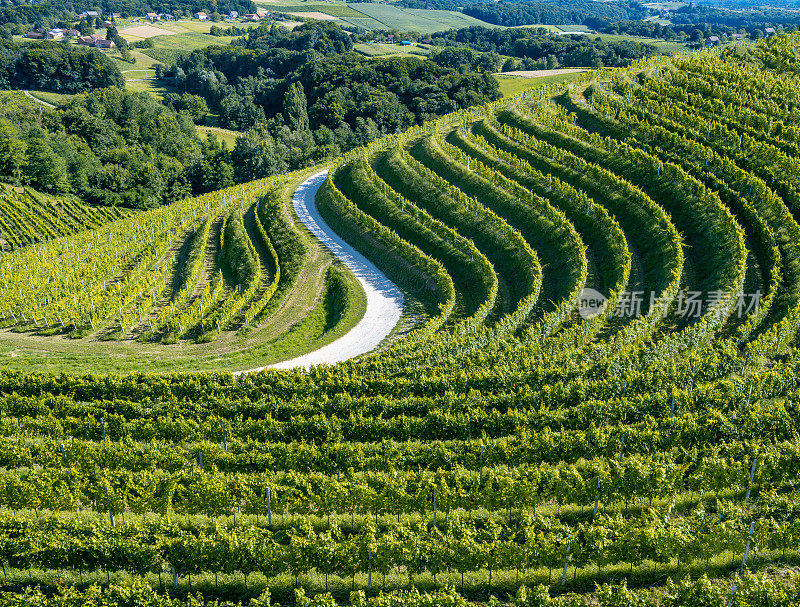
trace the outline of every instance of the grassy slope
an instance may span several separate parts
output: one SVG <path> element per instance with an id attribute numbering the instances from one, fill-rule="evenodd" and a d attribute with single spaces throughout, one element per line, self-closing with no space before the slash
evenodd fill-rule
<path id="1" fill-rule="evenodd" d="M 155 372 L 205 370 L 241 370 L 259 367 L 305 354 L 331 342 L 357 324 L 365 307 L 365 293 L 349 272 L 349 290 L 354 303 L 337 325 L 325 332 L 325 273 L 333 259 L 329 252 L 308 236 L 311 252 L 295 287 L 265 322 L 245 335 L 230 332 L 209 343 L 197 344 L 188 341 L 170 345 L 124 341 L 70 340 L 61 336 L 44 337 L 0 331 L 0 364 L 3 368 L 57 372 L 79 368 L 87 372 Z M 296 218 L 291 203 L 291 197 L 297 186 L 319 167 L 296 172 L 290 175 L 283 192 L 284 212 L 289 214 L 305 235 L 309 234 Z"/>
<path id="2" fill-rule="evenodd" d="M 370 58 L 377 57 L 412 57 L 426 57 L 429 53 L 428 47 L 416 45 L 411 46 L 393 45 L 378 43 L 358 43 L 354 45 L 354 50 Z"/>
<path id="3" fill-rule="evenodd" d="M 68 103 L 72 96 L 72 95 L 43 91 L 29 91 L 33 97 L 39 100 L 56 106 Z"/>
<path id="4" fill-rule="evenodd" d="M 672 54 L 687 50 L 686 45 L 679 42 L 625 35 L 602 34 L 592 36 L 599 37 L 606 41 L 612 41 L 629 40 L 646 44 L 651 44 L 655 46 L 659 52 L 666 54 Z"/>
<path id="5" fill-rule="evenodd" d="M 539 86 L 554 83 L 559 83 L 568 81 L 578 77 L 581 73 L 567 73 L 565 74 L 558 74 L 532 78 L 527 78 L 503 76 L 495 76 L 499 83 L 500 91 L 505 98 Z"/>
<path id="6" fill-rule="evenodd" d="M 229 149 L 232 149 L 235 145 L 236 141 L 240 134 L 238 132 L 218 127 L 202 126 L 197 126 L 196 128 L 200 136 L 206 136 L 213 133 L 217 138 L 217 139 L 226 143 Z"/>

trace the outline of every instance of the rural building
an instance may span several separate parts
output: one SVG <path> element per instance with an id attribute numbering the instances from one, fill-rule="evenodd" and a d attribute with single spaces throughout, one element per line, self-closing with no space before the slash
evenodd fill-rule
<path id="1" fill-rule="evenodd" d="M 80 36 L 80 32 L 78 30 L 74 29 L 70 29 L 66 30 L 65 35 L 68 35 L 72 37 L 76 37 Z"/>
<path id="2" fill-rule="evenodd" d="M 146 13 L 146 17 L 150 20 L 152 21 L 159 20 L 159 17 L 157 13 L 153 13 L 149 12 L 150 13 Z"/>
<path id="3" fill-rule="evenodd" d="M 706 39 L 706 46 L 715 46 L 719 44 L 720 40 L 718 36 L 711 36 Z"/>
<path id="4" fill-rule="evenodd" d="M 113 25 L 111 21 L 106 21 L 103 21 L 102 26 L 107 29 L 108 29 L 114 26 Z"/>
<path id="5" fill-rule="evenodd" d="M 776 34 L 776 32 L 775 28 L 769 27 L 765 29 L 765 32 L 767 36 L 771 36 Z"/>
<path id="6" fill-rule="evenodd" d="M 119 13 L 112 13 L 112 17 L 113 19 L 117 19 L 121 18 L 121 14 Z"/>
<path id="7" fill-rule="evenodd" d="M 259 21 L 259 16 L 256 14 L 246 14 L 242 16 L 242 19 L 246 21 Z"/>
<path id="8" fill-rule="evenodd" d="M 197 19 L 202 20 L 206 20 L 208 17 L 206 13 L 201 11 L 202 12 L 198 12 L 194 13 L 194 17 Z"/>
<path id="9" fill-rule="evenodd" d="M 104 36 L 97 34 L 91 34 L 93 35 L 79 37 L 77 42 L 81 45 L 88 46 L 104 48 L 113 48 L 113 42 L 109 40 L 105 40 Z"/>
<path id="10" fill-rule="evenodd" d="M 229 16 L 230 19 L 234 19 L 238 18 L 239 14 L 237 11 L 230 11 Z"/>
<path id="11" fill-rule="evenodd" d="M 26 38 L 33 39 L 42 39 L 44 38 L 44 34 L 40 32 L 36 31 L 29 31 L 25 36 Z"/>
<path id="12" fill-rule="evenodd" d="M 58 27 L 53 29 L 49 30 L 47 34 L 47 38 L 52 40 L 56 40 L 64 38 L 64 31 Z"/>

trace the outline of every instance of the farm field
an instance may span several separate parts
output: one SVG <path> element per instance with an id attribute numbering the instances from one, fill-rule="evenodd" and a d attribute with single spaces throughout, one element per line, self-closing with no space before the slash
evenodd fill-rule
<path id="1" fill-rule="evenodd" d="M 133 24 L 119 29 L 120 35 L 130 42 L 134 42 L 146 39 L 153 41 L 154 47 L 137 50 L 133 48 L 132 53 L 137 60 L 133 65 L 117 60 L 122 70 L 138 69 L 142 67 L 149 67 L 159 62 L 166 63 L 172 62 L 177 54 L 203 48 L 212 45 L 227 45 L 236 37 L 220 36 L 212 36 L 208 33 L 213 25 L 217 25 L 223 28 L 228 27 L 228 23 L 215 23 L 208 21 L 193 21 L 159 21 L 152 24 Z M 247 27 L 247 25 L 236 23 L 241 27 Z"/>
<path id="2" fill-rule="evenodd" d="M 370 29 L 397 29 L 401 31 L 413 30 L 428 33 L 477 25 L 491 27 L 495 26 L 455 11 L 399 8 L 390 4 L 380 3 L 356 3 L 346 5 L 360 14 L 360 17 L 343 16 L 343 20 L 354 25 Z M 381 25 L 374 27 L 374 22 Z"/>
<path id="3" fill-rule="evenodd" d="M 598 37 L 605 41 L 622 41 L 627 40 L 646 44 L 650 44 L 656 47 L 658 52 L 670 55 L 688 50 L 686 45 L 680 42 L 668 40 L 664 40 L 626 35 L 606 34 L 598 34 L 593 37 Z"/>
<path id="4" fill-rule="evenodd" d="M 800 438 L 800 211 L 797 36 L 776 36 L 749 46 L 652 58 L 625 69 L 570 74 L 568 82 L 546 81 L 496 102 L 463 110 L 374 141 L 331 162 L 315 203 L 324 221 L 404 291 L 405 325 L 376 351 L 339 365 L 232 375 L 234 365 L 313 347 L 353 327 L 360 307 L 357 287 L 291 214 L 291 196 L 321 167 L 253 182 L 73 232 L 43 229 L 63 217 L 34 193 L 5 189 L 0 202 L 22 196 L 34 243 L 20 243 L 0 257 L 1 360 L 0 557 L 8 604 L 121 606 L 248 605 L 455 607 L 789 607 L 800 604 Z M 121 347 L 136 353 L 127 369 Z"/>
<path id="5" fill-rule="evenodd" d="M 385 57 L 389 56 L 398 57 L 407 57 L 411 56 L 422 57 L 427 57 L 429 51 L 429 47 L 424 47 L 419 45 L 405 46 L 394 44 L 372 43 L 355 43 L 354 50 L 368 57 Z"/>
<path id="6" fill-rule="evenodd" d="M 577 68 L 563 68 L 565 69 L 508 72 L 494 74 L 500 85 L 500 91 L 504 97 L 509 97 L 520 94 L 530 89 L 540 87 L 546 84 L 553 84 L 567 82 L 587 70 Z"/>
<path id="7" fill-rule="evenodd" d="M 282 2 L 277 4 L 269 3 L 267 7 L 271 11 L 297 14 L 301 15 L 308 14 L 321 13 L 333 17 L 353 17 L 360 16 L 360 13 L 342 2 L 310 3 L 312 2 Z"/>

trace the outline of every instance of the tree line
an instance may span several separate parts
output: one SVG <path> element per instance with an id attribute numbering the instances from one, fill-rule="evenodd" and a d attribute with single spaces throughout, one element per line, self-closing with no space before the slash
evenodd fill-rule
<path id="1" fill-rule="evenodd" d="M 0 88 L 47 90 L 62 93 L 77 93 L 99 88 L 124 86 L 124 80 L 119 68 L 104 55 L 96 50 L 62 45 L 51 42 L 44 42 L 29 44 L 17 43 L 0 39 Z"/>
<path id="2" fill-rule="evenodd" d="M 505 26 L 515 26 L 537 24 L 582 24 L 586 19 L 591 17 L 609 20 L 644 19 L 648 14 L 648 10 L 637 2 L 594 2 L 590 0 L 572 0 L 566 3 L 532 2 L 504 2 L 471 4 L 462 9 L 465 14 L 490 23 Z"/>
<path id="3" fill-rule="evenodd" d="M 466 69 L 459 69 L 416 58 L 383 60 L 366 58 L 353 52 L 351 37 L 334 24 L 311 22 L 289 31 L 273 25 L 263 25 L 232 45 L 198 50 L 180 59 L 162 74 L 182 92 L 201 96 L 212 110 L 218 113 L 220 126 L 244 132 L 231 153 L 237 181 L 244 181 L 301 167 L 367 143 L 387 133 L 399 132 L 425 119 L 500 98 L 497 83 L 491 76 Z"/>
<path id="4" fill-rule="evenodd" d="M 75 194 L 92 203 L 147 208 L 232 184 L 230 167 L 220 155 L 224 149 L 214 140 L 200 140 L 189 113 L 173 111 L 148 94 L 136 94 L 110 87 L 78 95 L 65 105 L 50 109 L 33 104 L 7 105 L 0 113 L 0 180 L 27 184 L 44 191 Z M 34 86 L 29 79 L 38 77 L 47 67 L 37 65 L 37 69 L 29 72 L 27 81 L 16 81 L 15 86 Z M 92 56 L 96 53 L 78 53 L 79 56 Z"/>
<path id="5" fill-rule="evenodd" d="M 520 59 L 505 63 L 502 69 L 551 69 L 559 67 L 619 67 L 628 65 L 635 60 L 656 55 L 658 51 L 653 45 L 627 40 L 604 41 L 599 38 L 588 36 L 551 35 L 541 28 L 496 29 L 477 26 L 435 33 L 431 36 L 435 45 L 462 47 L 478 52 L 498 54 Z"/>

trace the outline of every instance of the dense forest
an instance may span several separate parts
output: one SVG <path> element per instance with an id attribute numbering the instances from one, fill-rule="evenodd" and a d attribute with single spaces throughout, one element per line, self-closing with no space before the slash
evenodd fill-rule
<path id="1" fill-rule="evenodd" d="M 92 203 L 146 208 L 183 198 L 193 193 L 208 191 L 232 184 L 232 173 L 224 151 L 213 142 L 200 141 L 189 114 L 178 113 L 166 107 L 148 94 L 135 94 L 115 88 L 106 88 L 78 95 L 67 104 L 53 109 L 24 104 L 2 103 L 0 108 L 0 181 L 27 184 L 44 191 L 74 193 Z"/>
<path id="2" fill-rule="evenodd" d="M 784 28 L 781 24 L 774 22 L 755 22 L 739 26 L 725 25 L 712 22 L 691 22 L 680 25 L 674 24 L 665 26 L 653 21 L 622 21 L 609 23 L 590 19 L 584 24 L 602 33 L 613 34 L 623 34 L 635 36 L 670 40 L 675 39 L 687 39 L 698 42 L 712 35 L 721 36 L 727 36 L 738 33 L 746 34 L 750 39 L 757 40 L 766 36 L 766 27 L 773 27 L 777 30 L 790 31 L 796 29 L 797 25 L 788 25 Z"/>
<path id="3" fill-rule="evenodd" d="M 505 30 L 473 26 L 466 28 L 436 33 L 431 37 L 435 45 L 461 46 L 476 51 L 500 54 L 520 59 L 512 69 L 534 69 L 564 67 L 613 67 L 626 66 L 636 59 L 657 55 L 657 49 L 651 45 L 628 40 L 605 41 L 587 36 L 555 36 L 547 33 L 541 28 L 517 28 Z"/>
<path id="4" fill-rule="evenodd" d="M 332 23 L 310 22 L 290 31 L 264 24 L 235 45 L 198 50 L 181 59 L 165 74 L 180 91 L 203 96 L 211 110 L 218 112 L 220 126 L 245 131 L 232 153 L 237 180 L 241 181 L 284 171 L 339 154 L 343 151 L 369 142 L 383 134 L 401 131 L 428 118 L 499 98 L 497 81 L 489 75 L 463 68 L 459 69 L 416 58 L 398 59 L 368 59 L 352 51 L 351 37 Z"/>
<path id="5" fill-rule="evenodd" d="M 569 0 L 561 3 L 543 1 L 527 2 L 475 2 L 466 4 L 455 0 L 399 0 L 398 5 L 410 8 L 461 10 L 466 14 L 490 23 L 506 26 L 561 24 L 582 24 L 603 33 L 622 34 L 664 39 L 689 38 L 698 30 L 705 36 L 747 32 L 754 40 L 763 37 L 766 27 L 793 29 L 800 25 L 800 13 L 790 8 L 781 8 L 780 2 L 768 7 L 758 6 L 746 6 L 746 2 L 730 2 L 720 1 L 715 4 L 729 5 L 728 8 L 703 5 L 691 3 L 671 11 L 669 18 L 672 25 L 663 25 L 655 21 L 643 21 L 646 17 L 656 13 L 636 2 L 597 2 L 589 0 Z"/>
<path id="6" fill-rule="evenodd" d="M 118 67 L 99 51 L 51 42 L 42 42 L 29 44 L 0 40 L 0 88 L 47 90 L 65 93 L 77 93 L 93 89 L 113 86 L 122 87 L 125 83 Z"/>
<path id="7" fill-rule="evenodd" d="M 675 26 L 703 24 L 713 24 L 736 28 L 751 28 L 781 25 L 785 26 L 800 25 L 800 14 L 795 10 L 783 9 L 772 7 L 767 7 L 745 10 L 731 10 L 693 4 L 689 4 L 672 11 L 670 19 Z"/>
<path id="8" fill-rule="evenodd" d="M 648 15 L 647 9 L 637 2 L 598 2 L 591 0 L 570 0 L 564 3 L 532 2 L 500 2 L 469 4 L 462 9 L 465 14 L 493 24 L 509 26 L 544 24 L 582 24 L 589 18 L 600 18 L 606 20 L 619 20 L 642 19 Z"/>

